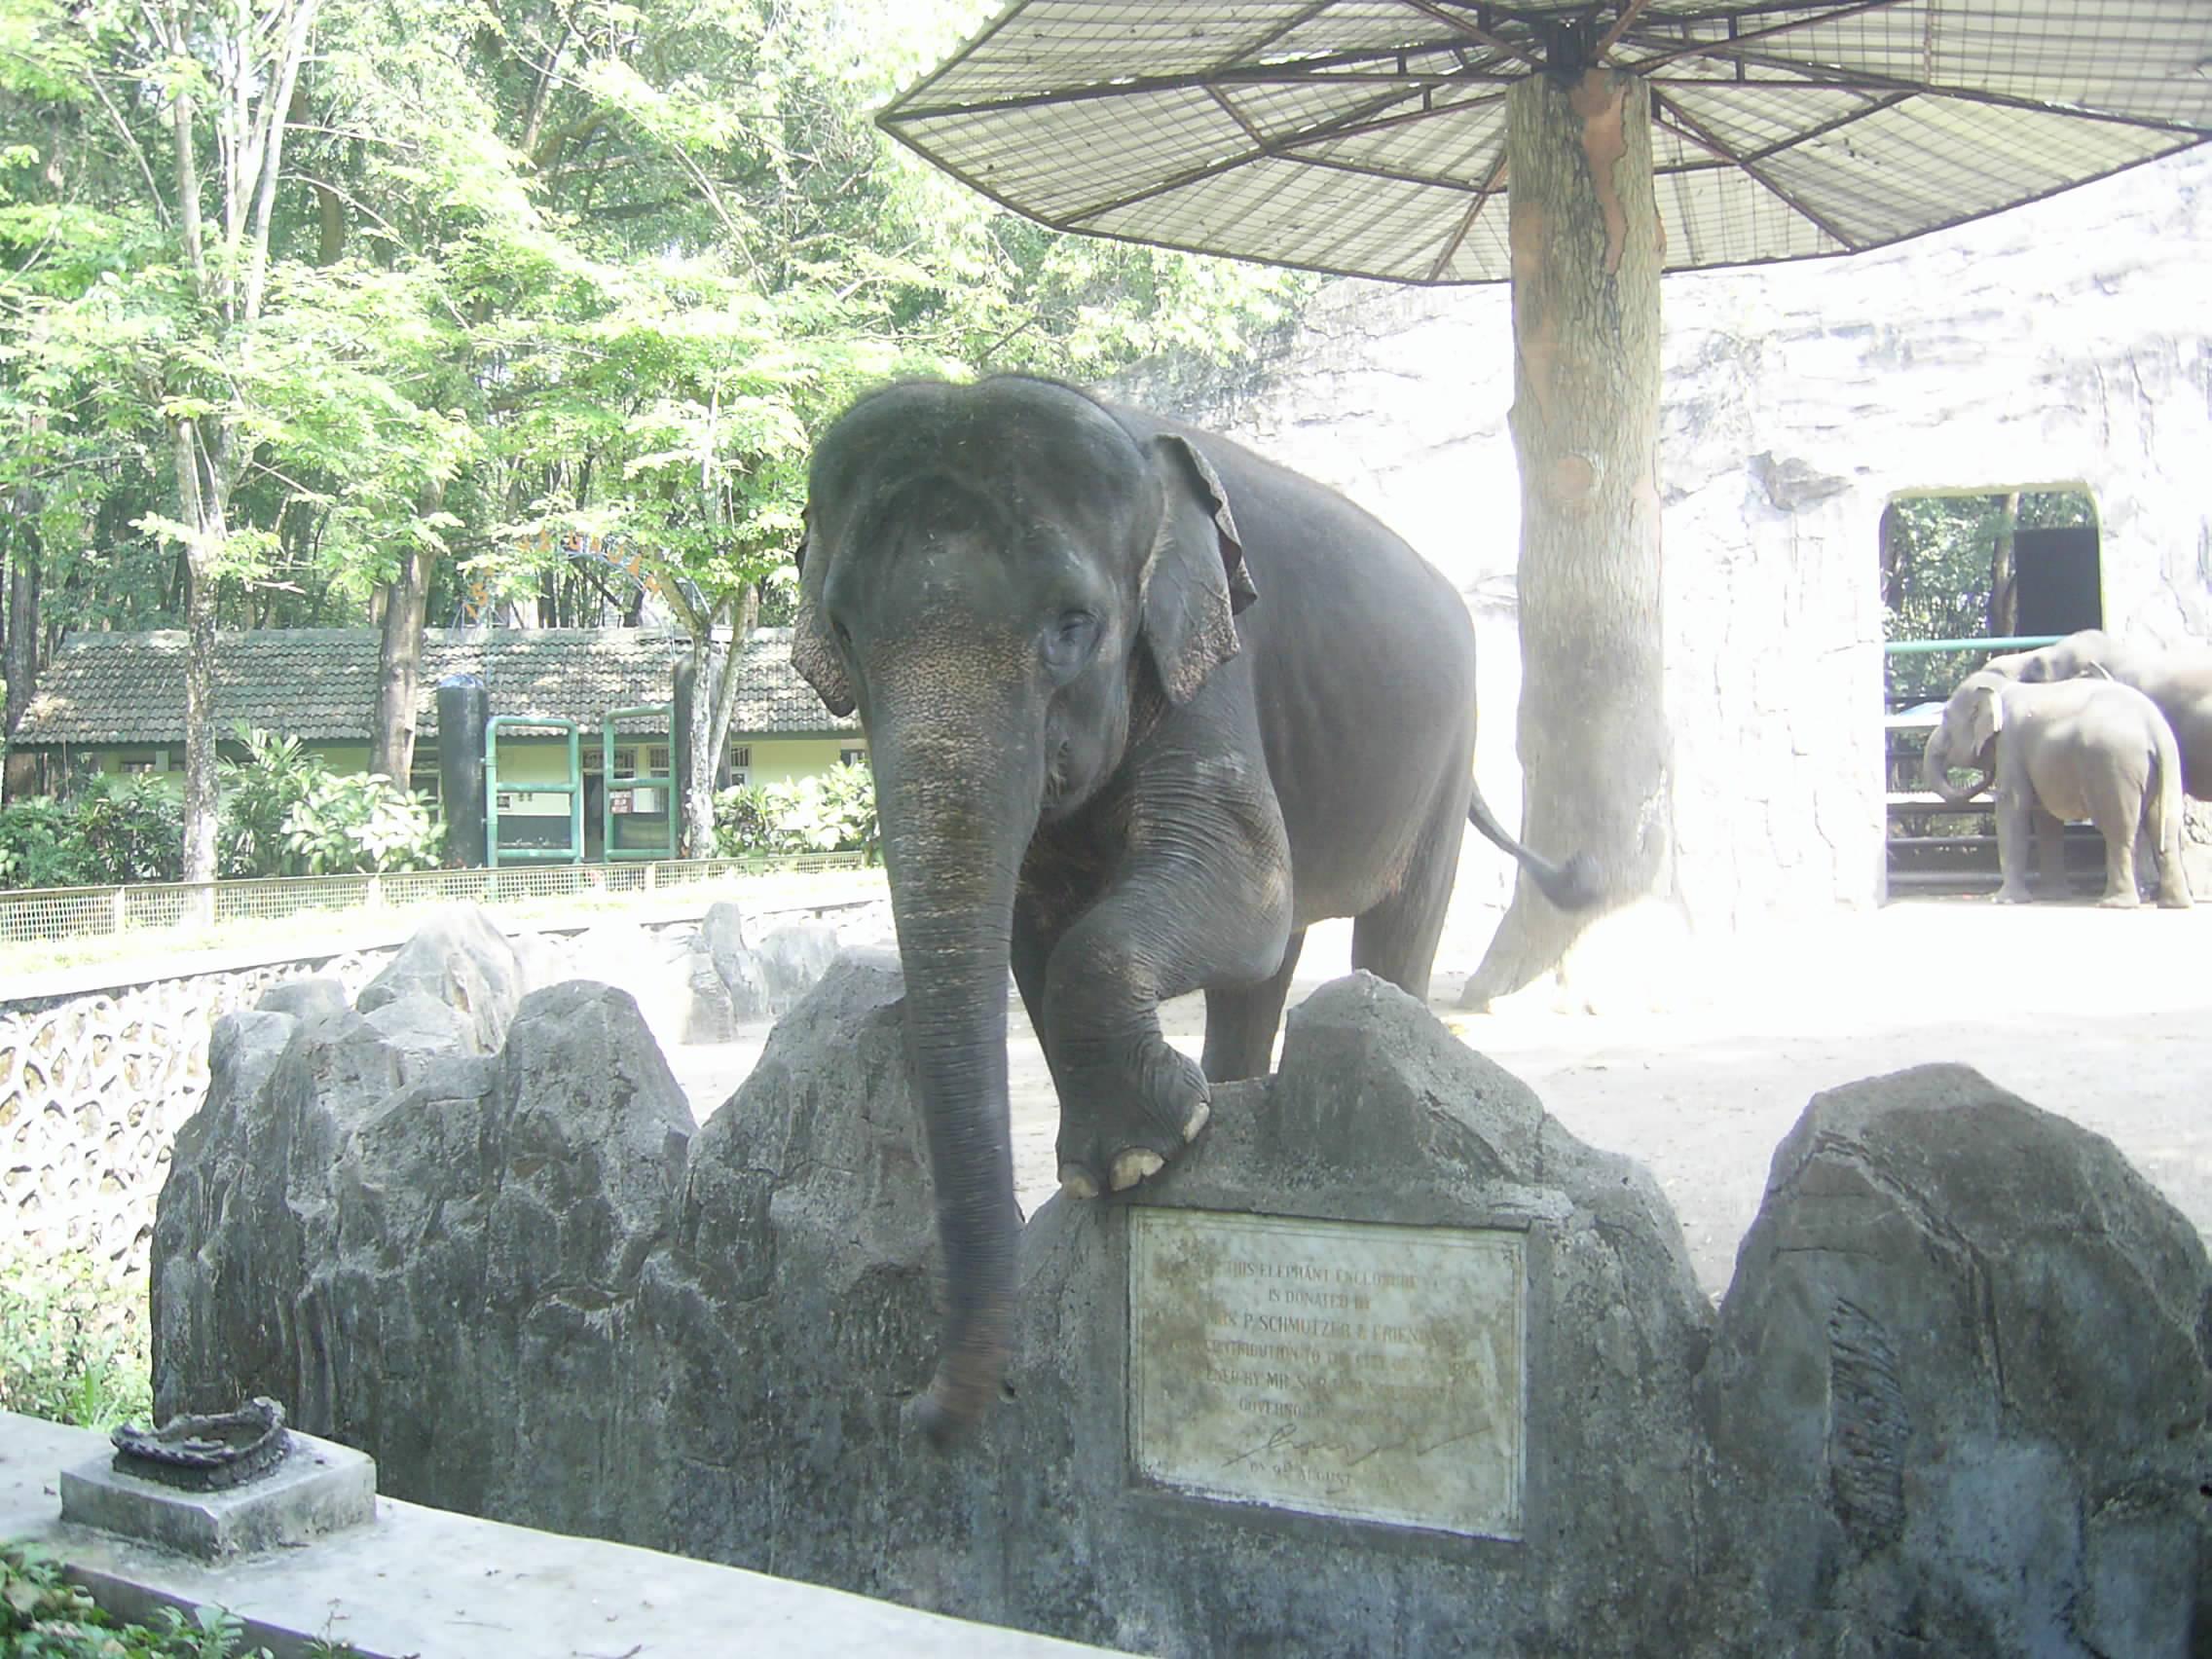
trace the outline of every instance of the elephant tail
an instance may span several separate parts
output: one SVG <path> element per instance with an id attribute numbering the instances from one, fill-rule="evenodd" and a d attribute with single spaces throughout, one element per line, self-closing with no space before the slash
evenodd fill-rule
<path id="1" fill-rule="evenodd" d="M 1603 894 L 1597 864 L 1586 852 L 1575 852 L 1561 865 L 1550 864 L 1511 836 L 1495 819 L 1477 785 L 1472 791 L 1467 819 L 1483 835 L 1517 861 L 1528 872 L 1548 901 L 1562 910 L 1578 910 L 1593 904 Z"/>
<path id="2" fill-rule="evenodd" d="M 2152 829 L 2160 860 L 2178 857 L 2185 830 L 2184 818 L 2185 806 L 2184 782 L 2178 743 L 2169 722 L 2154 705 L 2151 721 L 2157 773 L 2152 821 Z"/>

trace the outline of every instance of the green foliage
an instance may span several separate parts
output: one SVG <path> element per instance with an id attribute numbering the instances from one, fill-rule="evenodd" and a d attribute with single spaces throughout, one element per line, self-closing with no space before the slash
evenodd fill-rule
<path id="1" fill-rule="evenodd" d="M 181 863 L 181 810 L 175 793 L 161 778 L 97 776 L 67 801 L 39 797 L 0 807 L 0 888 L 95 885 L 177 880 Z"/>
<path id="2" fill-rule="evenodd" d="M 168 782 L 153 776 L 102 776 L 75 799 L 76 832 L 83 845 L 86 879 L 103 885 L 178 880 L 182 864 L 182 815 L 179 797 Z"/>
<path id="3" fill-rule="evenodd" d="M 246 752 L 243 759 L 225 758 L 220 765 L 221 807 L 218 833 L 219 869 L 225 877 L 257 877 L 292 873 L 287 827 L 293 810 L 306 799 L 313 784 L 327 769 L 307 752 L 299 739 L 247 728 L 241 722 L 236 729 L 236 738 Z"/>
<path id="4" fill-rule="evenodd" d="M 790 781 L 721 791 L 715 798 L 716 850 L 719 857 L 792 856 L 817 852 L 861 851 L 874 857 L 879 839 L 872 777 L 866 765 L 842 764 L 823 773 Z"/>
<path id="5" fill-rule="evenodd" d="M 148 1624 L 122 1624 L 109 1617 L 87 1591 L 66 1579 L 61 1563 L 27 1545 L 0 1545 L 0 1651 L 16 1659 L 271 1659 L 267 1647 L 245 1648 L 242 1620 L 219 1607 L 199 1607 L 188 1613 L 163 1607 Z M 307 1646 L 312 1659 L 347 1659 L 357 1651 L 349 1643 L 315 1640 Z"/>
<path id="6" fill-rule="evenodd" d="M 150 1359 L 143 1291 L 117 1281 L 84 1252 L 72 1252 L 42 1268 L 21 1262 L 0 1265 L 0 1409 L 103 1431 L 130 1419 L 144 1420 L 151 1409 Z"/>
<path id="7" fill-rule="evenodd" d="M 435 868 L 443 850 L 443 828 L 421 797 L 397 788 L 382 774 L 335 774 L 325 771 L 311 779 L 303 796 L 291 809 L 283 826 L 288 854 L 312 875 Z"/>
<path id="8" fill-rule="evenodd" d="M 87 885 L 82 842 L 75 832 L 75 814 L 70 807 L 50 797 L 34 797 L 0 806 L 0 889 Z"/>
<path id="9" fill-rule="evenodd" d="M 2015 495 L 1900 497 L 1893 500 L 1882 521 L 1881 570 L 1887 639 L 1895 641 L 1988 638 L 2012 632 L 1997 592 L 2014 530 L 2095 524 L 2093 502 L 2081 492 L 2029 492 Z M 1942 698 L 1985 658 L 1984 651 L 1922 653 L 1890 659 L 1892 702 Z M 2017 516 L 2008 517 L 2008 503 L 2014 504 Z"/>
<path id="10" fill-rule="evenodd" d="M 726 859 L 763 856 L 769 852 L 775 828 L 767 812 L 765 786 L 750 785 L 719 791 L 714 799 L 714 822 L 716 856 Z"/>

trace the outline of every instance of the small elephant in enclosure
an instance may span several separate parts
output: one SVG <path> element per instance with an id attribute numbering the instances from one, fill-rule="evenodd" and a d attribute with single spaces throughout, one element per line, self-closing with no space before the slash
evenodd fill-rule
<path id="1" fill-rule="evenodd" d="M 2102 630 L 2084 630 L 2023 656 L 2016 677 L 2024 683 L 2050 683 L 2086 676 L 2106 678 L 2143 692 L 2157 707 L 2170 726 L 2180 751 L 2184 793 L 2199 800 L 2212 799 L 2212 645 L 2164 649 L 2118 641 Z"/>
<path id="2" fill-rule="evenodd" d="M 2192 903 L 2180 862 L 2182 797 L 2179 749 L 2166 719 L 2148 696 L 2119 682 L 2094 677 L 2052 683 L 2021 683 L 1986 668 L 1968 677 L 1954 692 L 1924 752 L 1923 774 L 1929 789 L 1962 805 L 1982 787 L 1958 790 L 1948 779 L 1953 768 L 1981 770 L 1994 785 L 2003 902 L 2028 901 L 2027 857 L 2031 827 L 2046 885 L 2063 890 L 2062 825 L 2084 819 L 2094 823 L 2107 844 L 2107 887 L 2101 903 L 2114 908 L 2137 905 L 2136 844 L 2142 833 L 2156 850 L 2160 905 L 2187 908 Z"/>

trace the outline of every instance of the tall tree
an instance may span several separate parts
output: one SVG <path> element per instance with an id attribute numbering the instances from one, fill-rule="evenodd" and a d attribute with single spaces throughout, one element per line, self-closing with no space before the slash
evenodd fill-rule
<path id="1" fill-rule="evenodd" d="M 1640 79 L 1594 67 L 1568 85 L 1539 74 L 1517 82 L 1507 92 L 1515 398 L 1509 419 L 1520 460 L 1523 521 L 1518 585 L 1524 670 L 1517 737 L 1527 789 L 1522 838 L 1556 856 L 1585 851 L 1598 866 L 1604 904 L 1619 904 L 1651 891 L 1672 873 L 1671 744 L 1664 718 L 1660 645 L 1660 505 L 1657 485 L 1660 231 L 1652 179 L 1649 91 Z M 1462 996 L 1465 1006 L 1482 1006 L 1556 968 L 1592 914 L 1555 908 L 1522 871 L 1509 907 Z"/>

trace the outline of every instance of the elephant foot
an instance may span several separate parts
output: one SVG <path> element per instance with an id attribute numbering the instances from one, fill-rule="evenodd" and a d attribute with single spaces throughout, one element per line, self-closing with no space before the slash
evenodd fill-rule
<path id="1" fill-rule="evenodd" d="M 2035 896 L 2025 887 L 2008 883 L 2000 888 L 1995 897 L 1996 903 L 2011 904 L 2022 904 L 2032 903 Z"/>
<path id="2" fill-rule="evenodd" d="M 2109 891 L 2098 902 L 2099 907 L 2118 909 L 2130 909 L 2140 907 L 2141 899 L 2131 886 L 2123 890 Z"/>
<path id="3" fill-rule="evenodd" d="M 1071 1082 L 1063 1087 L 1063 1115 L 1058 1146 L 1062 1195 L 1075 1199 L 1095 1198 L 1103 1192 L 1124 1193 L 1157 1174 L 1202 1131 L 1211 1114 L 1206 1085 L 1198 1068 L 1176 1051 L 1161 1043 L 1140 1061 L 1134 1080 Z"/>
<path id="4" fill-rule="evenodd" d="M 2157 902 L 2159 907 L 2171 909 L 2186 909 L 2194 907 L 2194 898 L 2186 888 L 2160 890 Z"/>

